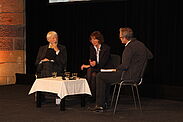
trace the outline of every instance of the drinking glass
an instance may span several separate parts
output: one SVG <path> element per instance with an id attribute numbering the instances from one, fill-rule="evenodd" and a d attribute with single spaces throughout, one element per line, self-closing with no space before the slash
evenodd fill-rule
<path id="1" fill-rule="evenodd" d="M 77 78 L 78 73 L 72 73 L 72 77 L 75 81 Z"/>
<path id="2" fill-rule="evenodd" d="M 65 76 L 67 80 L 70 78 L 70 72 L 65 72 Z"/>
<path id="3" fill-rule="evenodd" d="M 57 76 L 57 72 L 53 72 L 52 75 L 53 78 L 56 78 Z"/>

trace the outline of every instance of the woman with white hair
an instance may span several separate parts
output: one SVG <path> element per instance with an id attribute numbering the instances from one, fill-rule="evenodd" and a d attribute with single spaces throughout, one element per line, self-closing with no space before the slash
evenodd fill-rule
<path id="1" fill-rule="evenodd" d="M 62 45 L 58 44 L 58 36 L 56 32 L 54 31 L 49 31 L 46 37 L 49 44 L 40 47 L 38 53 L 37 58 L 35 63 L 37 67 L 37 73 L 36 73 L 38 77 L 51 77 L 53 72 L 57 72 L 57 75 L 62 75 L 62 74 L 66 68 L 67 62 L 67 54 L 66 47 Z"/>

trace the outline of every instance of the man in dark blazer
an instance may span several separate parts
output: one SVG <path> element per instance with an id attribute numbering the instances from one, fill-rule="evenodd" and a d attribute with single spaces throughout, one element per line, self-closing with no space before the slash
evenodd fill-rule
<path id="1" fill-rule="evenodd" d="M 57 72 L 57 75 L 61 75 L 64 71 L 66 69 L 67 61 L 67 54 L 66 47 L 62 45 L 58 44 L 58 36 L 56 32 L 55 31 L 51 31 L 47 33 L 47 40 L 49 43 L 48 45 L 42 46 L 39 49 L 36 61 L 35 63 L 37 67 L 37 73 L 38 77 L 51 77 L 53 72 Z"/>
<path id="2" fill-rule="evenodd" d="M 97 74 L 96 79 L 96 106 L 93 108 L 89 108 L 89 110 L 94 111 L 103 111 L 105 103 L 106 89 L 106 84 L 110 84 L 118 82 L 122 81 L 121 80 L 121 76 L 122 72 L 125 72 L 124 75 L 123 79 L 127 80 L 130 79 L 130 80 L 137 79 L 140 74 L 141 67 L 142 67 L 147 60 L 152 58 L 153 56 L 152 54 L 146 46 L 141 42 L 133 38 L 133 32 L 131 28 L 120 28 L 120 39 L 123 44 L 125 44 L 125 48 L 122 54 L 122 63 L 117 67 L 115 72 L 105 73 L 104 71 L 103 73 L 101 72 Z"/>

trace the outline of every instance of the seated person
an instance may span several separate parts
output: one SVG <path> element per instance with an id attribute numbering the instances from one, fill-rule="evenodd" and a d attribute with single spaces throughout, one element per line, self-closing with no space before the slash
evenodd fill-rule
<path id="1" fill-rule="evenodd" d="M 126 80 L 134 80 L 139 78 L 141 68 L 147 60 L 152 58 L 153 56 L 150 50 L 141 42 L 137 40 L 133 37 L 133 32 L 131 28 L 120 28 L 119 31 L 119 37 L 121 41 L 121 43 L 125 45 L 125 49 L 123 50 L 122 57 L 122 63 L 116 68 L 116 72 L 105 73 L 103 72 L 98 73 L 96 77 L 96 103 L 95 107 L 91 108 L 89 108 L 89 110 L 98 112 L 102 112 L 105 107 L 106 93 L 107 95 L 106 91 L 108 91 L 107 84 L 117 83 L 121 81 L 121 76 L 122 72 L 124 72 L 123 79 Z"/>
<path id="2" fill-rule="evenodd" d="M 35 64 L 37 67 L 37 77 L 51 77 L 53 72 L 57 72 L 57 75 L 62 75 L 62 74 L 66 68 L 67 62 L 67 54 L 66 47 L 62 45 L 58 44 L 58 36 L 56 32 L 55 31 L 51 31 L 47 33 L 47 40 L 49 43 L 48 45 L 42 46 L 39 49 L 37 57 Z"/>
<path id="3" fill-rule="evenodd" d="M 81 70 L 84 70 L 82 69 L 87 68 L 87 76 L 86 74 L 87 80 L 88 81 L 92 94 L 93 98 L 95 98 L 96 90 L 96 75 L 100 70 L 102 68 L 109 68 L 110 66 L 110 47 L 102 42 L 104 42 L 104 40 L 103 36 L 99 31 L 95 31 L 90 35 L 90 39 L 89 39 L 92 44 L 90 47 L 90 56 L 89 63 L 88 65 L 84 64 L 81 66 Z"/>
<path id="4" fill-rule="evenodd" d="M 58 44 L 58 36 L 56 32 L 55 31 L 51 31 L 49 32 L 48 32 L 46 37 L 49 44 L 44 46 L 41 46 L 39 49 L 37 57 L 35 64 L 37 66 L 37 70 L 36 72 L 37 78 L 50 77 L 51 77 L 53 72 L 56 72 L 58 76 L 63 74 L 65 69 L 66 69 L 67 61 L 67 54 L 66 47 L 62 45 Z M 40 95 L 41 99 L 41 101 L 45 101 L 45 94 L 41 93 Z"/>

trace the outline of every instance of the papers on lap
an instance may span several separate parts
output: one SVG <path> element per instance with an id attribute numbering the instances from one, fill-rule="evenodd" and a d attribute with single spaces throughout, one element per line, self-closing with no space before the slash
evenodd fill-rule
<path id="1" fill-rule="evenodd" d="M 99 71 L 104 72 L 116 72 L 116 69 L 102 69 Z"/>

